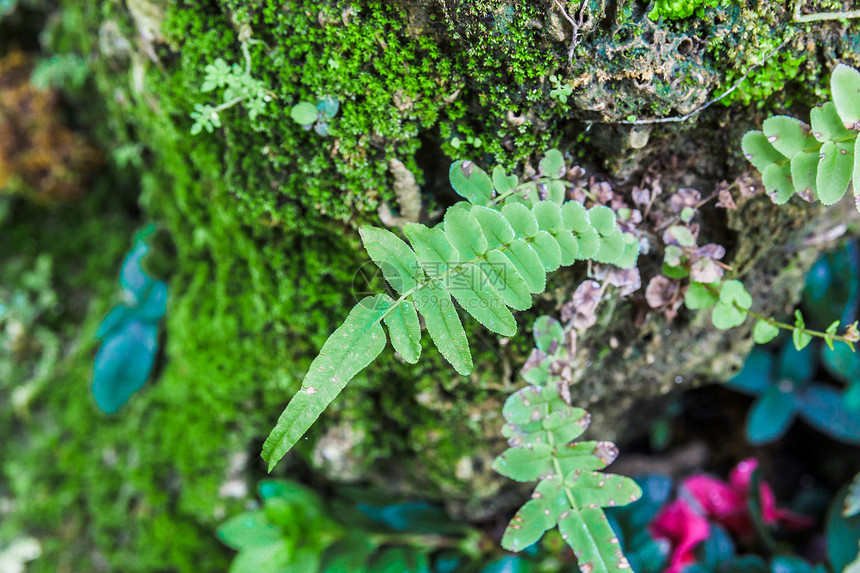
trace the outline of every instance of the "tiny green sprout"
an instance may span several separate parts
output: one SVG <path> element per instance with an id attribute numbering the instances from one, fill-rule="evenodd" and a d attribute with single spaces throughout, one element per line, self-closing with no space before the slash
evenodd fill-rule
<path id="1" fill-rule="evenodd" d="M 800 310 L 795 310 L 795 329 L 792 334 L 792 339 L 796 349 L 800 350 L 807 346 L 812 341 L 812 336 L 805 331 L 805 327 L 806 327 L 804 319 Z"/>
<path id="2" fill-rule="evenodd" d="M 695 210 L 691 207 L 686 207 L 681 211 L 680 218 L 685 222 L 690 222 L 695 215 Z"/>

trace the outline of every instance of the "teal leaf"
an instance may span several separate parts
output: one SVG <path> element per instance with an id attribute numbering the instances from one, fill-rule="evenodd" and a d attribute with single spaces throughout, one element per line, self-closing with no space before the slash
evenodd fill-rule
<path id="1" fill-rule="evenodd" d="M 769 387 L 773 374 L 774 362 L 773 357 L 770 353 L 759 347 L 754 347 L 746 359 L 740 372 L 724 384 L 734 390 L 755 395 L 761 394 Z"/>
<path id="2" fill-rule="evenodd" d="M 139 320 L 155 323 L 165 315 L 167 309 L 168 293 L 168 288 L 165 282 L 158 280 L 153 280 L 149 289 L 134 314 Z"/>
<path id="3" fill-rule="evenodd" d="M 471 372 L 473 365 L 466 335 L 450 295 L 438 281 L 425 286 L 415 293 L 412 297 L 417 309 L 424 318 L 426 327 L 435 345 L 456 371 L 462 375 L 466 375 Z"/>
<path id="4" fill-rule="evenodd" d="M 449 170 L 449 177 L 450 183 L 456 193 L 471 203 L 477 205 L 486 205 L 492 202 L 494 190 L 493 181 L 482 169 L 470 161 L 459 160 L 452 164 Z"/>
<path id="5" fill-rule="evenodd" d="M 136 392 L 141 389 L 148 378 L 154 364 L 157 348 L 157 327 L 153 324 L 132 319 L 125 323 L 104 340 L 95 357 L 91 389 L 97 406 L 105 413 L 114 414 Z"/>
<path id="6" fill-rule="evenodd" d="M 798 413 L 803 420 L 816 429 L 839 441 L 854 445 L 860 445 L 860 416 L 855 412 L 846 408 L 842 401 L 839 393 L 831 387 L 820 385 L 813 385 L 797 394 Z"/>
<path id="7" fill-rule="evenodd" d="M 845 128 L 858 130 L 860 121 L 860 72 L 844 64 L 838 64 L 831 77 L 831 88 L 834 105 Z"/>
<path id="8" fill-rule="evenodd" d="M 842 512 L 842 516 L 848 518 L 860 515 L 860 472 L 853 479 L 845 496 Z"/>
<path id="9" fill-rule="evenodd" d="M 795 410 L 795 402 L 792 393 L 782 391 L 779 384 L 774 384 L 768 388 L 761 398 L 754 403 L 748 415 L 747 422 L 747 436 L 750 443 L 754 445 L 759 445 L 771 442 L 780 438 L 786 433 L 794 418 Z"/>
<path id="10" fill-rule="evenodd" d="M 806 346 L 798 350 L 792 343 L 787 341 L 783 345 L 778 358 L 776 373 L 776 378 L 790 380 L 797 384 L 801 385 L 809 380 L 814 373 L 817 367 L 816 353 L 814 346 Z"/>
<path id="11" fill-rule="evenodd" d="M 101 340 L 122 328 L 125 323 L 135 317 L 135 309 L 123 304 L 119 304 L 111 310 L 101 323 L 95 335 L 96 340 Z"/>
<path id="12" fill-rule="evenodd" d="M 848 489 L 848 485 L 840 490 L 834 499 L 827 513 L 826 522 L 826 531 L 828 559 L 834 571 L 843 571 L 857 556 L 860 545 L 860 515 L 855 515 L 851 517 L 844 517 L 842 513 Z"/>
<path id="13" fill-rule="evenodd" d="M 374 360 L 385 348 L 387 340 L 380 322 L 390 307 L 388 302 L 380 296 L 370 296 L 365 298 L 353 308 L 344 322 L 328 339 L 311 365 L 303 381 L 301 388 L 293 397 L 264 443 L 262 457 L 269 464 L 269 472 L 281 457 L 296 443 L 329 404 L 354 376 Z"/>
<path id="14" fill-rule="evenodd" d="M 126 256 L 123 261 L 120 272 L 120 285 L 132 298 L 134 305 L 138 305 L 145 297 L 153 281 L 145 272 L 142 266 L 143 260 L 148 251 L 148 245 L 143 242 L 137 242 L 133 248 Z"/>
<path id="15" fill-rule="evenodd" d="M 822 347 L 822 362 L 824 367 L 833 377 L 845 382 L 860 381 L 860 355 L 853 351 L 846 345 L 842 344 L 834 345 L 833 350 Z"/>
<path id="16" fill-rule="evenodd" d="M 534 570 L 530 562 L 518 557 L 509 555 L 498 559 L 490 563 L 480 570 L 480 573 L 530 573 Z"/>

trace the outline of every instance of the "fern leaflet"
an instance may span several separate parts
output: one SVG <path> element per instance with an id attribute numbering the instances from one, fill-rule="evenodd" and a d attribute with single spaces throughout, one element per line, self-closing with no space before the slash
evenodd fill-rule
<path id="1" fill-rule="evenodd" d="M 832 101 L 810 111 L 811 126 L 789 116 L 775 116 L 764 121 L 761 131 L 750 131 L 743 137 L 742 144 L 745 156 L 762 173 L 762 181 L 775 204 L 784 204 L 796 193 L 807 201 L 819 200 L 826 205 L 834 204 L 842 198 L 853 180 L 856 208 L 860 211 L 860 105 L 860 72 L 845 65 L 838 65 L 831 77 Z"/>
<path id="2" fill-rule="evenodd" d="M 613 443 L 592 441 L 571 443 L 583 433 L 591 419 L 586 411 L 566 404 L 560 395 L 556 383 L 543 386 L 528 386 L 511 395 L 504 406 L 503 415 L 507 423 L 502 430 L 511 447 L 494 461 L 493 470 L 507 477 L 522 482 L 539 480 L 531 499 L 518 511 L 504 533 L 501 546 L 512 551 L 519 551 L 538 541 L 548 529 L 558 526 L 563 538 L 574 551 L 583 572 L 598 573 L 620 572 L 630 567 L 622 553 L 618 540 L 601 508 L 625 505 L 641 497 L 641 489 L 631 478 L 599 472 L 617 457 L 618 452 Z"/>
<path id="3" fill-rule="evenodd" d="M 634 266 L 639 247 L 635 237 L 618 230 L 614 213 L 607 207 L 597 206 L 588 211 L 579 203 L 563 201 L 566 183 L 560 179 L 565 170 L 561 153 L 552 149 L 541 162 L 542 177 L 519 184 L 516 178 L 497 171 L 492 178 L 468 160 L 453 163 L 449 175 L 454 190 L 467 199 L 448 208 L 442 223 L 432 228 L 412 222 L 403 228 L 409 244 L 388 230 L 366 227 L 359 230 L 366 250 L 398 296 L 397 300 L 381 294 L 363 299 L 350 313 L 346 321 L 330 336 L 302 382 L 302 387 L 288 405 L 264 445 L 262 454 L 270 469 L 293 446 L 352 377 L 373 361 L 387 345 L 381 322 L 387 326 L 394 349 L 408 362 L 417 362 L 420 352 L 418 313 L 422 315 L 433 343 L 459 374 L 468 375 L 473 367 L 465 330 L 453 301 L 490 331 L 506 337 L 515 334 L 518 326 L 510 309 L 525 310 L 531 306 L 531 295 L 546 290 L 546 273 L 585 258 L 627 267 Z"/>

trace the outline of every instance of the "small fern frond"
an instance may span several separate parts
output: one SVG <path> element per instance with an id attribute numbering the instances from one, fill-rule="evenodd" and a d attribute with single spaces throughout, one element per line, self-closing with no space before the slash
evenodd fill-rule
<path id="1" fill-rule="evenodd" d="M 618 539 L 601 508 L 626 505 L 640 498 L 641 490 L 633 479 L 600 472 L 618 456 L 617 448 L 610 442 L 572 442 L 584 432 L 591 419 L 586 411 L 566 404 L 560 395 L 556 383 L 544 387 L 528 386 L 511 395 L 504 406 L 503 415 L 507 423 L 502 432 L 511 447 L 495 460 L 493 469 L 504 476 L 523 482 L 539 480 L 531 499 L 520 508 L 503 535 L 502 546 L 510 551 L 519 551 L 537 542 L 547 530 L 557 526 L 564 540 L 573 549 L 582 572 L 598 573 L 626 572 L 630 567 L 621 550 Z"/>
<path id="2" fill-rule="evenodd" d="M 810 111 L 811 126 L 789 116 L 775 116 L 764 121 L 761 131 L 750 131 L 741 139 L 745 156 L 762 173 L 762 181 L 775 204 L 784 204 L 796 193 L 808 201 L 819 200 L 826 205 L 834 204 L 842 198 L 853 180 L 856 208 L 860 211 L 860 141 L 860 72 L 845 65 L 838 65 L 831 77 L 831 92 L 834 100 Z"/>
<path id="3" fill-rule="evenodd" d="M 396 300 L 381 294 L 364 300 L 350 314 L 345 323 L 329 338 L 298 391 L 264 445 L 263 456 L 272 466 L 293 446 L 347 382 L 381 353 L 387 343 L 381 324 L 388 328 L 393 347 L 407 362 L 414 363 L 420 354 L 419 312 L 434 344 L 460 375 L 470 374 L 473 366 L 465 330 L 453 301 L 487 329 L 502 336 L 513 336 L 518 329 L 512 310 L 525 310 L 531 306 L 531 295 L 545 291 L 547 273 L 586 258 L 609 264 L 634 266 L 638 252 L 638 240 L 618 229 L 613 211 L 601 205 L 588 210 L 576 202 L 564 202 L 565 184 L 560 178 L 566 171 L 561 153 L 554 149 L 540 162 L 541 178 L 521 184 L 497 169 L 492 178 L 469 161 L 454 162 L 449 173 L 453 188 L 467 200 L 449 207 L 441 224 L 431 227 L 416 223 L 405 224 L 404 232 L 409 244 L 388 230 L 366 227 L 359 230 L 366 250 L 398 297 Z"/>

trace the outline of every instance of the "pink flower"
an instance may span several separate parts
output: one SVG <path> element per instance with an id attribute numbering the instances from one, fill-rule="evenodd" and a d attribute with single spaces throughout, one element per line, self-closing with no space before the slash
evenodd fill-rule
<path id="1" fill-rule="evenodd" d="M 704 514 L 740 537 L 749 537 L 754 535 L 754 527 L 749 511 L 749 492 L 752 473 L 759 466 L 756 459 L 748 459 L 739 463 L 731 472 L 728 483 L 714 478 L 702 475 L 693 476 L 684 481 L 682 486 L 695 502 Z M 766 525 L 778 523 L 789 529 L 800 529 L 812 525 L 813 518 L 776 507 L 775 497 L 771 488 L 766 482 L 759 481 L 759 497 L 761 502 L 762 520 Z"/>
<path id="2" fill-rule="evenodd" d="M 693 509 L 685 500 L 679 499 L 664 507 L 649 525 L 650 532 L 653 537 L 667 539 L 672 545 L 672 552 L 670 561 L 665 573 L 678 573 L 686 566 L 694 562 L 695 558 L 693 551 L 696 545 L 707 538 L 710 532 L 710 527 L 707 520 Z"/>

